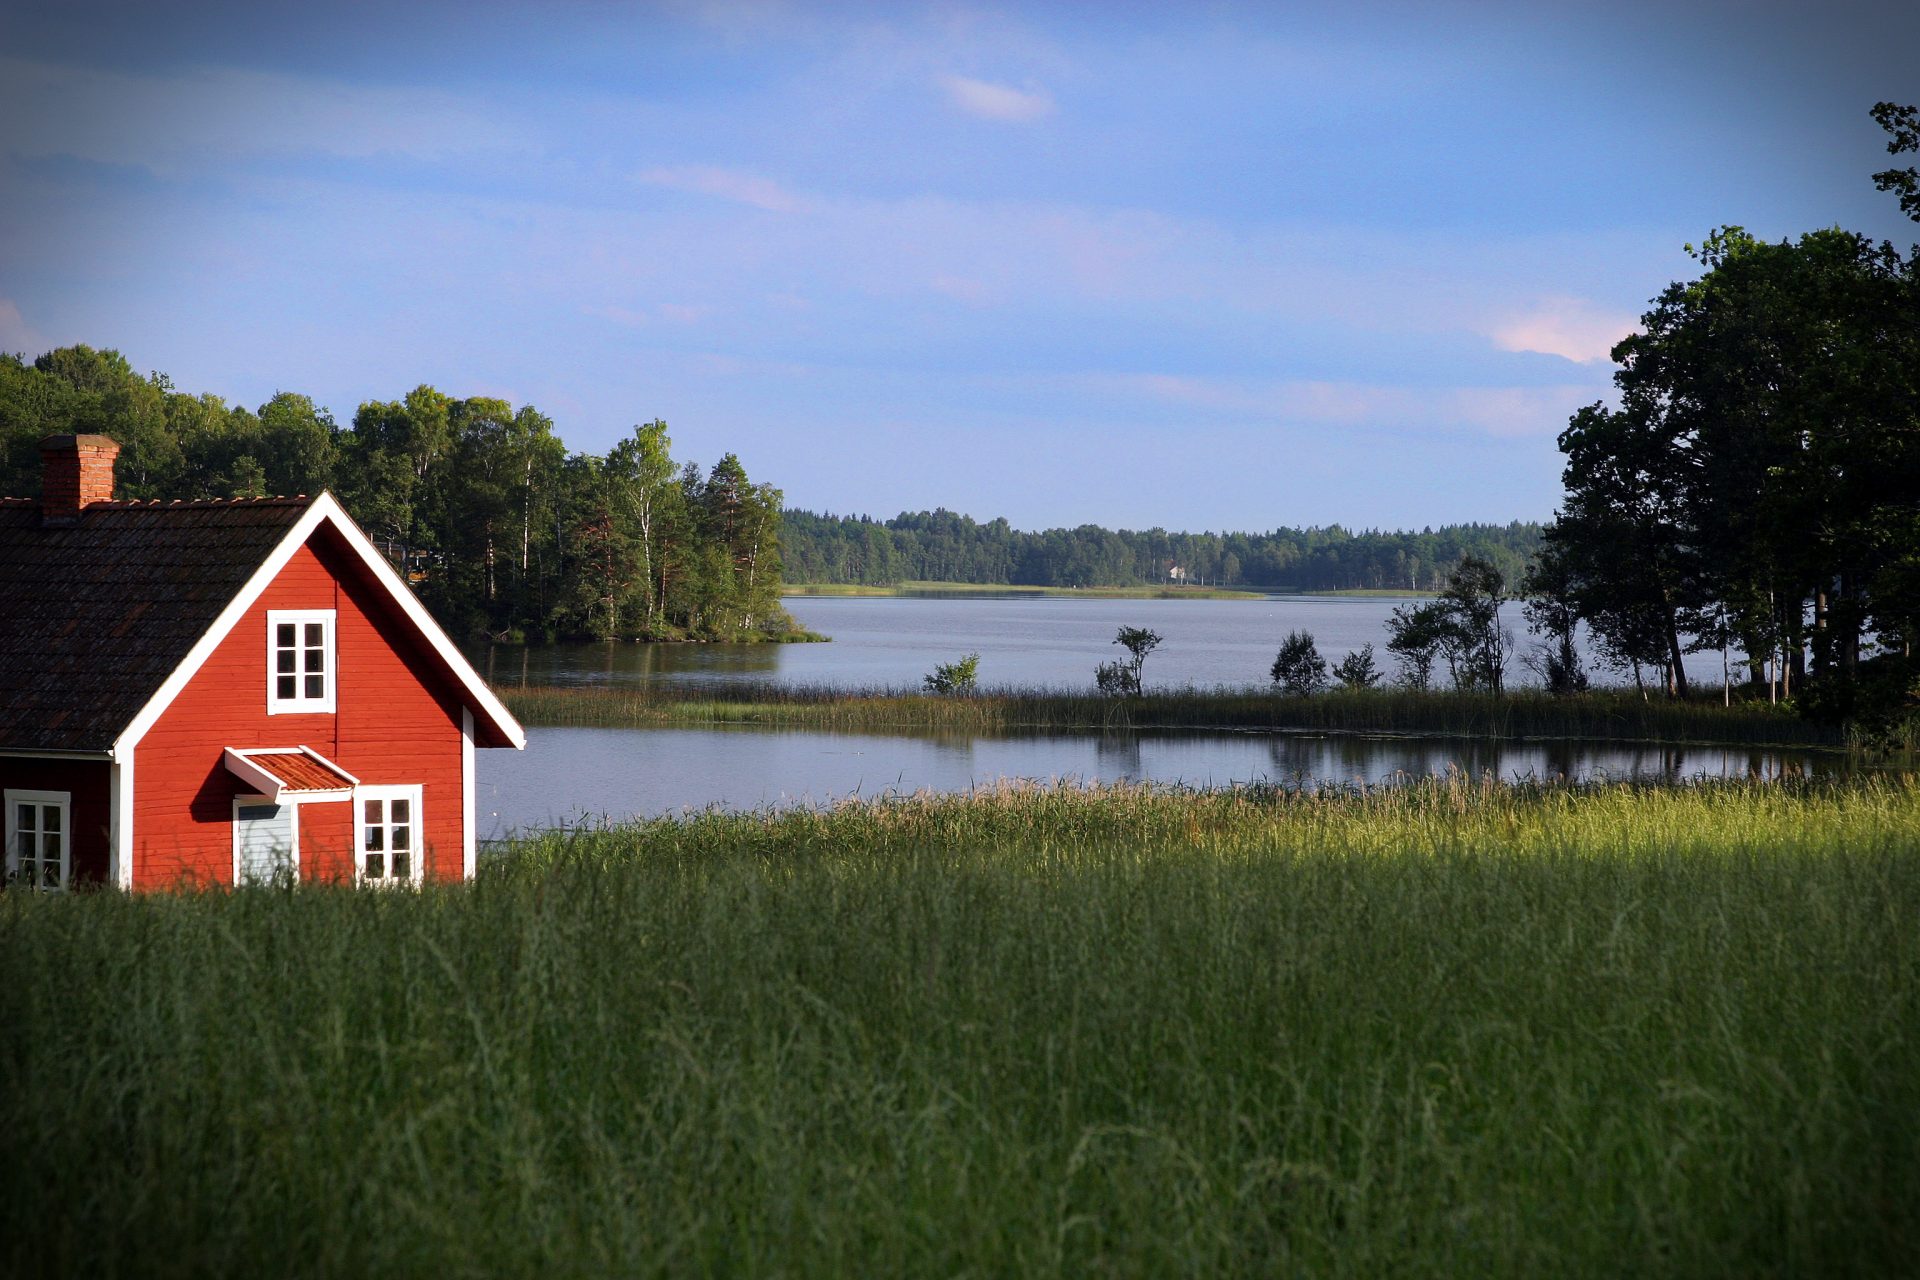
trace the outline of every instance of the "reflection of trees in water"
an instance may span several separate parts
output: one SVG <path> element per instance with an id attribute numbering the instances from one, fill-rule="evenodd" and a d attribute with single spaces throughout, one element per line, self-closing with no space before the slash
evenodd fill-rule
<path id="1" fill-rule="evenodd" d="M 1324 786 L 1450 776 L 1550 783 L 1620 780 L 1687 782 L 1701 777 L 1798 778 L 1820 770 L 1825 762 L 1755 750 L 1727 750 L 1680 744 L 1640 745 L 1585 743 L 1573 739 L 1515 743 L 1496 739 L 1407 738 L 1393 739 L 1338 735 L 1273 734 L 1265 742 L 1273 781 L 1290 786 Z"/>
<path id="2" fill-rule="evenodd" d="M 1147 777 L 1143 767 L 1140 735 L 1133 733 L 1104 733 L 1094 741 L 1100 777 L 1138 780 Z"/>
<path id="3" fill-rule="evenodd" d="M 492 681 L 526 686 L 594 684 L 627 685 L 679 680 L 697 683 L 707 680 L 732 683 L 739 676 L 777 676 L 781 646 L 761 644 L 640 644 L 611 641 L 603 643 L 542 646 L 487 645 L 483 653 L 469 647 L 468 654 Z"/>

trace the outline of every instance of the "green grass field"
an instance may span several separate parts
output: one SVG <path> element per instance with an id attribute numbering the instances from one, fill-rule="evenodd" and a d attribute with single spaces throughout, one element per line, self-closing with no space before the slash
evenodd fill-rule
<path id="1" fill-rule="evenodd" d="M 146 896 L 0 894 L 0 1272 L 12 1276 L 960 1275 L 1743 1276 L 1911 1274 L 1920 1217 L 1920 787 L 1884 778 L 1847 785 L 1569 791 L 1434 784 L 1370 795 L 1026 791 L 772 816 L 713 815 L 526 843 L 485 868 L 476 883 L 401 893 L 316 889 Z"/>
<path id="2" fill-rule="evenodd" d="M 945 697 L 905 690 L 769 684 L 712 689 L 535 687 L 497 687 L 497 691 L 515 716 L 531 726 L 690 727 L 725 723 L 870 732 L 1076 732 L 1142 729 L 1270 729 L 1479 737 L 1792 745 L 1844 747 L 1849 739 L 1843 727 L 1803 720 L 1784 708 L 1761 703 L 1677 702 L 1612 690 L 1561 698 L 1523 689 L 1497 699 L 1473 694 L 1400 690 L 1331 691 L 1300 699 L 1257 688 L 1154 690 L 1139 698 L 1109 698 L 1084 689 L 987 688 L 975 696 Z"/>

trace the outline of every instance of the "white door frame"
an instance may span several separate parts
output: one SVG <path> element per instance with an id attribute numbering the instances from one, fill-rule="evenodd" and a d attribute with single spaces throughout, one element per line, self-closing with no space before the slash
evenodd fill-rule
<path id="1" fill-rule="evenodd" d="M 288 867 L 296 883 L 300 875 L 299 835 L 300 817 L 297 805 L 287 798 L 275 799 L 255 793 L 234 796 L 231 807 L 232 853 L 232 882 L 237 886 L 241 884 L 241 829 L 240 808 L 245 807 L 261 807 L 284 808 L 289 812 L 290 842 Z"/>

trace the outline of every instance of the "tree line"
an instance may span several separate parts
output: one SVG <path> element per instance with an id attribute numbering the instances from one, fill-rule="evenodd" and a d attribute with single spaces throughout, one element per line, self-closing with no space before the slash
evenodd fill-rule
<path id="1" fill-rule="evenodd" d="M 1618 405 L 1595 404 L 1576 413 L 1560 437 L 1566 495 L 1525 588 L 1539 603 L 1535 620 L 1550 637 L 1585 623 L 1615 665 L 1657 671 L 1675 697 L 1688 693 L 1683 655 L 1719 650 L 1753 687 L 1837 718 L 1914 703 L 1913 643 L 1920 634 L 1920 253 L 1834 227 L 1771 243 L 1728 225 L 1689 249 L 1702 271 L 1661 291 L 1642 318 L 1642 328 L 1613 348 Z M 1872 113 L 1892 136 L 1889 152 L 1920 151 L 1920 121 L 1914 109 L 1881 102 Z M 1904 212 L 1920 222 L 1915 170 L 1876 174 L 1878 186 L 1900 195 Z"/>
<path id="2" fill-rule="evenodd" d="M 784 524 L 786 565 L 793 581 L 887 586 L 909 580 L 1064 587 L 1193 584 L 1284 590 L 1385 589 L 1439 591 L 1463 556 L 1485 560 L 1517 580 L 1537 551 L 1542 531 L 1537 523 L 1451 525 L 1414 532 L 1352 532 L 1338 525 L 1321 528 L 1281 528 L 1265 533 L 1171 533 L 1163 529 L 1113 531 L 1093 525 L 1028 532 L 1013 529 L 1004 518 L 983 522 L 944 509 L 902 514 L 888 520 L 787 511 Z"/>
<path id="3" fill-rule="evenodd" d="M 51 350 L 33 360 L 0 355 L 0 493 L 35 497 L 41 485 L 37 441 L 51 433 L 98 433 L 118 441 L 117 497 L 136 500 L 238 498 L 332 491 L 409 578 L 443 625 L 460 636 L 740 640 L 787 636 L 794 628 L 781 605 L 781 492 L 750 480 L 738 458 L 729 453 L 709 469 L 674 462 L 664 422 L 644 423 L 603 456 L 569 451 L 537 408 L 485 397 L 454 398 L 422 384 L 395 401 L 367 401 L 344 428 L 307 396 L 282 391 L 256 410 L 177 390 L 164 374 L 140 375 L 119 352 L 79 346 Z"/>

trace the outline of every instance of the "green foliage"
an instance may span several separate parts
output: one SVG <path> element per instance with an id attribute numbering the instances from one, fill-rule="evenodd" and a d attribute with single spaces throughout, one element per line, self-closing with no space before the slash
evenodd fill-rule
<path id="1" fill-rule="evenodd" d="M 1891 135 L 1886 147 L 1889 154 L 1897 155 L 1910 152 L 1920 152 L 1920 114 L 1913 105 L 1900 106 L 1890 102 L 1879 102 L 1871 110 L 1872 117 Z M 1920 222 L 1920 169 L 1909 166 L 1903 169 L 1893 168 L 1872 175 L 1877 189 L 1896 194 L 1902 211 L 1911 219 Z"/>
<path id="2" fill-rule="evenodd" d="M 0 1236 L 0 1270 L 9 1276 L 1036 1275 L 1702 1276 L 1902 1274 L 1920 1231 L 1920 997 L 1920 801 L 1909 784 L 1561 790 L 1457 782 L 1367 795 L 1030 790 L 771 816 L 718 814 L 529 838 L 484 863 L 477 883 L 397 893 L 317 888 L 149 895 L 0 895 L 0 969 L 47 979 L 0 982 L 0 1197 L 17 1229 Z"/>
<path id="3" fill-rule="evenodd" d="M 1769 245 L 1734 227 L 1719 229 L 1694 253 L 1705 270 L 1699 279 L 1675 283 L 1654 300 L 1639 332 L 1617 346 L 1619 408 L 1584 408 L 1561 436 L 1568 497 L 1545 537 L 1559 594 L 1590 625 L 1612 666 L 1661 671 L 1675 696 L 1687 693 L 1682 658 L 1688 649 L 1737 647 L 1749 655 L 1750 678 L 1758 683 L 1771 656 L 1784 695 L 1795 693 L 1806 678 L 1840 685 L 1854 680 L 1871 634 L 1904 651 L 1920 608 L 1897 568 L 1920 536 L 1920 261 L 1850 232 L 1828 230 Z"/>
<path id="4" fill-rule="evenodd" d="M 1326 684 L 1327 664 L 1318 651 L 1313 636 L 1305 630 L 1295 630 L 1288 634 L 1278 652 L 1270 671 L 1272 681 L 1290 694 L 1304 696 L 1312 694 Z"/>
<path id="5" fill-rule="evenodd" d="M 1005 519 L 982 522 L 945 510 L 902 514 L 883 522 L 864 516 L 839 517 L 792 510 L 785 513 L 785 541 L 790 577 L 797 582 L 889 586 L 907 582 L 939 582 L 1068 588 L 1209 585 L 1271 590 L 1440 590 L 1448 567 L 1468 553 L 1493 562 L 1516 580 L 1539 543 L 1540 526 L 1532 523 L 1448 526 L 1414 532 L 1351 531 L 1339 526 L 1227 534 L 1110 530 L 1094 526 L 1031 532 L 1013 530 Z"/>
<path id="6" fill-rule="evenodd" d="M 932 673 L 924 677 L 924 689 L 932 694 L 969 696 L 976 693 L 980 656 L 977 652 L 968 654 L 952 663 L 937 665 Z"/>
<path id="7" fill-rule="evenodd" d="M 1351 690 L 1361 690 L 1373 688 L 1381 681 L 1382 675 L 1376 664 L 1374 646 L 1369 641 L 1359 649 L 1351 652 L 1334 664 L 1332 674 L 1342 687 Z"/>
<path id="8" fill-rule="evenodd" d="M 496 689 L 515 716 L 528 725 L 658 728 L 738 724 L 857 732 L 964 733 L 1098 732 L 1115 729 L 1303 729 L 1323 732 L 1416 733 L 1455 737 L 1595 739 L 1640 742 L 1847 746 L 1851 738 L 1843 726 L 1807 720 L 1766 701 L 1648 701 L 1630 691 L 1600 690 L 1562 698 L 1526 688 L 1496 698 L 1474 692 L 1337 689 L 1312 698 L 1274 698 L 1264 686 L 1241 689 L 1155 689 L 1117 703 L 1100 691 L 988 688 L 967 699 L 944 698 L 916 690 L 767 684 L 709 690 L 656 687 L 601 689 L 542 687 Z"/>
<path id="9" fill-rule="evenodd" d="M 176 391 L 164 375 L 139 376 L 119 353 L 76 346 L 47 353 L 32 363 L 0 355 L 0 492 L 32 497 L 39 489 L 38 439 L 57 432 L 99 432 L 119 441 L 119 498 L 223 498 L 334 491 L 372 537 L 385 548 L 441 622 L 459 635 L 555 635 L 722 640 L 775 638 L 794 631 L 781 607 L 781 494 L 769 485 L 751 483 L 739 459 L 729 453 L 709 472 L 674 465 L 664 422 L 645 423 L 603 457 L 569 453 L 539 410 L 487 397 L 456 399 L 422 384 L 397 401 L 367 401 L 344 431 L 306 396 L 281 391 L 256 412 Z"/>
<path id="10" fill-rule="evenodd" d="M 1129 653 L 1126 659 L 1100 664 L 1096 669 L 1096 687 L 1102 695 L 1136 697 L 1142 694 L 1142 668 L 1147 657 L 1162 641 L 1162 637 L 1148 628 L 1120 627 L 1112 643 L 1122 646 Z"/>

